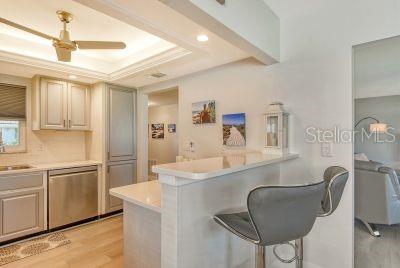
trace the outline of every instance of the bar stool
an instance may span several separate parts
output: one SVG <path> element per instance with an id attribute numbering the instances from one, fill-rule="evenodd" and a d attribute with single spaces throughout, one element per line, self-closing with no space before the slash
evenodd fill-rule
<path id="1" fill-rule="evenodd" d="M 348 171 L 342 167 L 334 166 L 325 170 L 324 175 L 324 180 L 318 183 L 299 186 L 260 186 L 250 191 L 247 200 L 248 211 L 239 213 L 214 215 L 214 220 L 223 227 L 239 237 L 256 245 L 256 268 L 265 268 L 265 246 L 275 245 L 274 249 L 274 253 L 279 260 L 286 263 L 292 262 L 296 259 L 296 268 L 303 268 L 303 238 L 310 232 L 317 217 L 325 217 L 330 215 L 335 211 L 339 204 L 346 183 L 348 178 Z M 284 260 L 276 254 L 275 247 L 283 244 L 290 244 L 295 250 L 295 256 L 290 260 Z M 295 240 L 295 245 L 292 245 L 289 241 Z"/>
<path id="2" fill-rule="evenodd" d="M 324 193 L 325 185 L 324 181 L 321 182 L 313 184 L 298 186 L 263 186 L 257 187 L 248 193 L 247 202 L 248 212 L 215 215 L 214 220 L 223 227 L 239 237 L 256 245 L 256 268 L 265 268 L 265 246 L 275 245 L 302 238 L 309 233 L 316 219 L 322 197 Z"/>
<path id="3" fill-rule="evenodd" d="M 321 204 L 320 210 L 318 212 L 317 217 L 325 217 L 329 216 L 334 213 L 340 203 L 343 192 L 348 179 L 349 172 L 345 168 L 338 166 L 331 166 L 326 169 L 324 173 L 325 190 Z M 303 237 L 296 240 L 295 243 L 296 254 L 295 258 L 296 262 L 296 268 L 303 268 Z M 279 257 L 275 250 L 276 246 L 275 245 L 274 252 L 275 256 L 282 262 L 286 263 L 292 261 L 284 260 Z"/>

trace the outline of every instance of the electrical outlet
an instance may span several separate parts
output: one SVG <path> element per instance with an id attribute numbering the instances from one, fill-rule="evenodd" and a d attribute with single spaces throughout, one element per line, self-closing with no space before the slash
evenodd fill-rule
<path id="1" fill-rule="evenodd" d="M 324 157 L 332 157 L 333 155 L 333 143 L 322 143 L 321 146 L 321 156 Z"/>
<path id="2" fill-rule="evenodd" d="M 39 144 L 38 149 L 38 151 L 44 151 L 45 149 L 44 150 L 44 146 L 41 142 L 41 144 Z"/>

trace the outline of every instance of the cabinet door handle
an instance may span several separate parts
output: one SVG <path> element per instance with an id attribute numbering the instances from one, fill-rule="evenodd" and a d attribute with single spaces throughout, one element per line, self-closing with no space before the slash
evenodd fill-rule
<path id="1" fill-rule="evenodd" d="M 63 127 L 66 127 L 66 120 L 64 118 L 63 123 Z"/>

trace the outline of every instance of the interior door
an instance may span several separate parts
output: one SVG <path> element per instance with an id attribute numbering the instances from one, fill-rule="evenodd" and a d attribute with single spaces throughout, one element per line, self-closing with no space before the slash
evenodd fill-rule
<path id="1" fill-rule="evenodd" d="M 67 82 L 50 79 L 42 78 L 41 81 L 40 91 L 41 99 L 40 111 L 41 115 L 40 119 L 41 125 L 41 129 L 67 130 L 67 126 L 67 83 Z"/>
<path id="2" fill-rule="evenodd" d="M 108 161 L 118 161 L 136 159 L 135 142 L 135 118 L 136 104 L 135 106 L 136 99 L 135 90 L 120 87 L 112 85 L 108 85 L 108 132 L 109 136 L 108 145 Z"/>
<path id="3" fill-rule="evenodd" d="M 86 85 L 77 84 L 73 83 L 68 83 L 68 129 L 73 130 L 90 130 L 90 87 Z"/>
<path id="4" fill-rule="evenodd" d="M 107 194 L 109 191 L 109 189 L 123 186 L 136 183 L 137 182 L 136 173 L 136 161 L 127 161 L 123 162 L 117 162 L 109 164 L 108 166 Z M 112 196 L 108 194 L 108 199 L 107 212 L 109 212 L 117 210 L 122 209 L 123 201 L 120 199 Z"/>

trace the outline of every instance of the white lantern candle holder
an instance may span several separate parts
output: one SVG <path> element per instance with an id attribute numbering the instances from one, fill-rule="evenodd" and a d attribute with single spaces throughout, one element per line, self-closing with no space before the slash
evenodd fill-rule
<path id="1" fill-rule="evenodd" d="M 289 153 L 289 114 L 283 108 L 283 104 L 279 102 L 274 102 L 269 105 L 265 114 L 264 113 L 265 135 L 265 143 L 263 153 L 268 154 L 276 154 L 281 155 Z"/>

